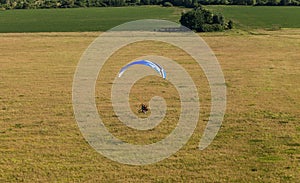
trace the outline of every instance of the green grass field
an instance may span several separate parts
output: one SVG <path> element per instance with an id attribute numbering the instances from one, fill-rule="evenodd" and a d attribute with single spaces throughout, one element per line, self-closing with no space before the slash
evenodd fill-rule
<path id="1" fill-rule="evenodd" d="M 62 9 L 46 9 L 26 10 L 22 10 L 0 11 L 0 32 L 71 32 L 94 31 L 105 31 L 122 23 L 139 19 L 164 19 L 178 22 L 181 12 L 180 8 L 165 8 L 157 6 L 143 6 L 141 7 L 99 8 L 84 8 Z"/>
<path id="2" fill-rule="evenodd" d="M 236 28 L 248 29 L 252 29 L 263 28 L 270 29 L 278 27 L 285 28 L 300 28 L 300 7 L 275 7 L 265 6 L 261 7 L 255 6 L 206 6 L 206 8 L 218 12 L 222 13 L 227 19 L 232 19 L 238 27 Z"/>
<path id="3" fill-rule="evenodd" d="M 165 8 L 157 6 L 142 6 L 140 7 L 100 8 L 85 8 L 63 9 L 14 10 L 6 11 L 0 11 L 0 32 L 4 33 L 11 32 L 72 32 L 95 31 L 105 31 L 113 27 L 125 22 L 140 19 L 164 19 L 177 22 L 179 21 L 181 13 L 184 9 L 174 7 L 170 8 Z M 263 7 L 241 6 L 206 6 L 207 8 L 217 12 L 223 13 L 226 18 L 234 21 L 236 28 L 247 29 L 255 29 L 259 28 L 272 29 L 280 27 L 285 28 L 300 28 L 300 7 Z"/>

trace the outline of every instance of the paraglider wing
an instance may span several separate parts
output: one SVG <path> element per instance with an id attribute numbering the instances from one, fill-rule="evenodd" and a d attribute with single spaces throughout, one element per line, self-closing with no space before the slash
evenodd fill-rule
<path id="1" fill-rule="evenodd" d="M 119 73 L 118 77 L 121 77 L 124 72 L 130 67 L 134 65 L 144 65 L 150 67 L 160 74 L 165 80 L 166 78 L 166 73 L 164 69 L 158 64 L 151 61 L 145 60 L 137 60 L 139 61 L 135 61 L 128 64 L 121 69 Z"/>

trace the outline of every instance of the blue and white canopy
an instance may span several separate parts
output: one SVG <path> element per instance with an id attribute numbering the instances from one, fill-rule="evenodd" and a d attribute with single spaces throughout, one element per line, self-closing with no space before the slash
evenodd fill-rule
<path id="1" fill-rule="evenodd" d="M 121 69 L 119 73 L 118 77 L 121 77 L 124 72 L 130 67 L 134 65 L 144 65 L 150 67 L 160 74 L 165 80 L 166 78 L 166 73 L 164 69 L 158 64 L 151 61 L 145 60 L 137 60 L 139 61 L 135 61 L 128 64 Z"/>

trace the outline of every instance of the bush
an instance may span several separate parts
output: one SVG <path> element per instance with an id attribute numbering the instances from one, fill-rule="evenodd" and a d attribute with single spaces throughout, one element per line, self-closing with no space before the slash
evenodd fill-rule
<path id="1" fill-rule="evenodd" d="M 228 29 L 233 29 L 233 21 L 231 20 L 229 20 L 227 26 Z"/>
<path id="2" fill-rule="evenodd" d="M 202 30 L 203 28 L 203 32 L 211 32 L 220 31 L 224 30 L 224 27 L 222 25 L 218 24 L 204 24 Z"/>
<path id="3" fill-rule="evenodd" d="M 280 25 L 272 25 L 271 27 L 266 29 L 266 30 L 271 31 L 277 31 L 281 29 Z"/>
<path id="4" fill-rule="evenodd" d="M 182 14 L 180 21 L 180 23 L 184 26 L 188 27 L 188 28 L 197 32 L 205 32 L 222 31 L 226 29 L 225 21 L 223 15 L 219 14 L 214 14 L 208 10 L 205 9 L 200 6 L 194 9 L 193 10 Z"/>

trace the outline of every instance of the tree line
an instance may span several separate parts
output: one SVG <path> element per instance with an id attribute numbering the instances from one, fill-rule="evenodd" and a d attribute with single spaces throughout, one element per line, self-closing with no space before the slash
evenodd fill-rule
<path id="1" fill-rule="evenodd" d="M 146 5 L 152 5 L 175 6 L 179 6 L 191 8 L 196 7 L 200 4 L 205 5 L 256 5 L 260 6 L 264 5 L 269 6 L 280 5 L 285 6 L 289 5 L 300 6 L 300 0 L 0 0 L 0 8 L 5 9 L 29 9 L 52 8 L 65 8 L 88 7 L 92 7 L 123 6 Z"/>

